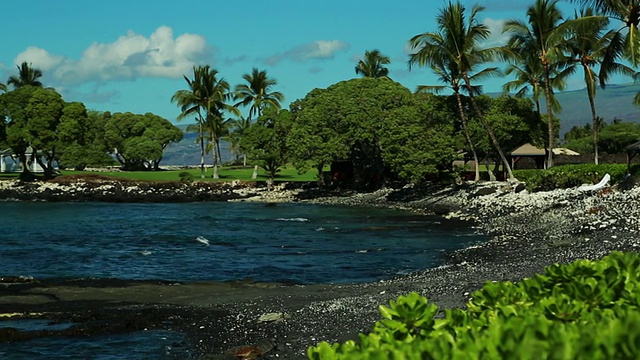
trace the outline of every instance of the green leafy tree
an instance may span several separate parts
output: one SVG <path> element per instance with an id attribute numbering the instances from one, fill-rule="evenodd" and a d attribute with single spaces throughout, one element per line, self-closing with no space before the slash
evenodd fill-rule
<path id="1" fill-rule="evenodd" d="M 272 91 L 272 88 L 277 85 L 277 80 L 268 77 L 266 71 L 253 68 L 251 74 L 244 74 L 243 77 L 247 84 L 240 84 L 235 87 L 234 98 L 237 102 L 234 106 L 250 106 L 249 110 L 248 119 L 251 120 L 262 115 L 263 110 L 268 107 L 272 107 L 276 109 L 281 109 L 281 104 L 284 100 L 284 95 L 276 91 Z"/>
<path id="2" fill-rule="evenodd" d="M 104 128 L 106 122 L 111 116 L 109 112 L 87 111 L 82 103 L 68 103 L 63 110 L 63 116 L 60 127 L 61 131 L 61 138 L 59 154 L 59 164 L 61 168 L 72 168 L 75 170 L 83 170 L 88 166 L 98 166 L 113 165 L 118 163 L 109 155 L 109 149 L 105 143 Z"/>
<path id="3" fill-rule="evenodd" d="M 335 161 L 348 161 L 353 169 L 352 186 L 359 188 L 373 189 L 382 185 L 389 169 L 384 160 L 386 150 L 382 143 L 385 133 L 385 125 L 392 120 L 396 109 L 413 104 L 413 94 L 403 86 L 387 78 L 371 78 L 365 77 L 337 83 L 325 89 L 312 90 L 304 99 L 292 103 L 293 123 L 289 138 L 296 166 L 300 170 L 307 170 L 310 165 L 318 170 L 320 180 L 323 167 Z"/>
<path id="4" fill-rule="evenodd" d="M 559 80 L 565 77 L 557 74 L 556 82 L 552 80 L 555 72 L 562 72 L 561 65 L 565 42 L 566 28 L 562 26 L 563 20 L 561 12 L 557 6 L 558 0 L 538 0 L 527 9 L 527 22 L 520 20 L 510 20 L 505 24 L 504 32 L 509 34 L 510 38 L 506 47 L 511 55 L 516 57 L 533 56 L 539 60 L 543 70 L 543 81 L 547 111 L 548 145 L 549 149 L 555 148 L 557 135 L 555 129 L 553 109 L 553 86 L 564 86 Z M 553 166 L 553 151 L 548 151 L 547 167 Z M 530 62 L 530 58 L 524 61 Z"/>
<path id="5" fill-rule="evenodd" d="M 364 77 L 372 77 L 374 78 L 387 77 L 389 72 L 388 68 L 384 66 L 390 64 L 390 58 L 382 54 L 379 50 L 376 49 L 371 51 L 365 51 L 364 58 L 358 61 L 357 65 L 355 67 L 355 71 L 357 75 L 361 75 Z"/>
<path id="6" fill-rule="evenodd" d="M 43 76 L 42 71 L 36 68 L 31 67 L 31 65 L 24 61 L 21 65 L 17 66 L 18 72 L 18 76 L 14 75 L 9 78 L 7 82 L 8 85 L 12 85 L 17 88 L 24 86 L 29 86 L 42 87 L 42 83 L 38 80 Z"/>
<path id="7" fill-rule="evenodd" d="M 22 177 L 26 178 L 30 177 L 27 151 L 30 147 L 32 151 L 32 161 L 36 161 L 43 169 L 45 178 L 52 178 L 55 172 L 54 165 L 57 158 L 57 153 L 59 142 L 59 132 L 58 127 L 61 121 L 65 102 L 55 90 L 25 85 L 2 95 L 4 97 L 3 106 L 5 110 L 5 115 L 9 120 L 6 126 L 7 143 L 18 157 L 23 169 Z"/>
<path id="8" fill-rule="evenodd" d="M 545 142 L 546 125 L 540 122 L 539 115 L 530 99 L 514 97 L 506 95 L 502 95 L 496 99 L 483 95 L 476 99 L 486 117 L 486 121 L 490 124 L 502 148 L 509 149 L 514 149 L 526 143 L 531 143 L 539 146 Z M 479 147 L 495 160 L 497 165 L 500 161 L 500 159 L 493 149 L 490 140 L 484 131 L 481 123 L 477 119 L 471 118 L 470 125 L 475 137 L 479 139 Z"/>
<path id="9" fill-rule="evenodd" d="M 612 123 L 608 124 L 603 121 L 600 117 L 598 125 L 600 129 L 599 143 L 599 147 L 602 153 L 612 154 L 623 153 L 626 146 L 636 142 L 640 139 L 640 124 L 629 122 L 625 122 L 615 119 Z M 581 127 L 573 127 L 565 136 L 566 141 L 565 146 L 581 153 L 589 154 L 594 150 L 591 124 L 586 124 Z"/>
<path id="10" fill-rule="evenodd" d="M 27 150 L 29 146 L 28 133 L 26 125 L 28 121 L 28 116 L 26 112 L 26 107 L 35 89 L 34 87 L 25 87 L 22 89 L 13 91 L 0 95 L 0 108 L 2 111 L 4 134 L 4 141 L 17 157 L 22 169 L 21 178 L 30 178 L 30 173 L 27 161 Z"/>
<path id="11" fill-rule="evenodd" d="M 0 83 L 0 91 L 5 92 L 7 91 L 7 87 L 4 83 Z"/>
<path id="12" fill-rule="evenodd" d="M 283 166 L 287 164 L 290 156 L 289 145 L 286 141 L 291 128 L 291 113 L 287 110 L 278 110 L 274 108 L 270 108 L 265 110 L 263 115 L 259 117 L 256 123 L 247 129 L 242 146 L 244 151 L 253 159 L 258 162 L 259 166 L 264 169 L 270 181 L 274 180 L 277 174 Z"/>
<path id="13" fill-rule="evenodd" d="M 497 68 L 493 67 L 485 68 L 478 71 L 477 68 L 495 59 L 498 52 L 498 48 L 480 48 L 477 44 L 489 37 L 490 31 L 485 25 L 478 22 L 477 16 L 485 8 L 475 5 L 467 16 L 466 9 L 459 1 L 455 3 L 450 2 L 437 14 L 436 21 L 439 30 L 435 32 L 429 32 L 417 35 L 410 40 L 410 45 L 417 52 L 411 55 L 410 61 L 421 66 L 428 66 L 434 57 L 439 58 L 446 57 L 445 61 L 450 62 L 455 68 L 453 75 L 460 77 L 468 90 L 476 89 L 474 82 L 488 76 L 497 75 Z M 509 177 L 513 178 L 511 167 L 499 144 L 498 140 L 474 100 L 474 91 L 469 91 L 471 106 L 486 130 L 492 143 L 500 157 Z"/>
<path id="14" fill-rule="evenodd" d="M 340 117 L 333 117 L 329 115 L 339 111 L 339 105 L 335 102 L 341 99 L 327 89 L 314 89 L 306 95 L 304 99 L 298 100 L 291 104 L 291 109 L 294 121 L 289 138 L 294 164 L 299 173 L 306 173 L 310 167 L 316 168 L 319 181 L 323 181 L 322 173 L 324 166 L 328 165 L 337 160 L 343 160 L 348 158 L 350 146 L 345 134 L 348 130 Z"/>
<path id="15" fill-rule="evenodd" d="M 142 169 L 157 170 L 165 149 L 169 144 L 179 142 L 182 138 L 182 132 L 167 120 L 151 113 L 141 115 L 128 113 L 114 113 L 105 124 L 105 137 L 106 143 L 124 170 L 135 170 Z"/>
<path id="16" fill-rule="evenodd" d="M 454 121 L 455 115 L 455 106 L 451 106 L 447 98 L 430 94 L 415 94 L 412 103 L 391 110 L 387 120 L 382 125 L 380 141 L 382 149 L 382 158 L 393 174 L 404 182 L 419 183 L 429 180 L 442 178 L 450 173 L 452 163 L 456 156 L 455 138 L 456 132 Z"/>

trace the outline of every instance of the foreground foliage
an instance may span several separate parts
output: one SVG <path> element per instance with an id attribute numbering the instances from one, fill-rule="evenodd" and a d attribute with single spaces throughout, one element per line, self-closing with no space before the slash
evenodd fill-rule
<path id="1" fill-rule="evenodd" d="M 379 307 L 383 319 L 377 322 L 372 333 L 367 335 L 361 334 L 359 345 L 353 341 L 331 345 L 325 342 L 308 350 L 309 359 L 618 359 L 640 359 L 640 256 L 635 253 L 614 253 L 598 261 L 580 260 L 568 265 L 555 265 L 547 267 L 545 273 L 516 283 L 509 282 L 489 283 L 474 293 L 465 310 L 447 308 L 442 319 L 434 319 L 439 308 L 415 292 Z"/>
<path id="2" fill-rule="evenodd" d="M 558 166 L 545 170 L 516 170 L 514 173 L 517 178 L 525 183 L 528 190 L 533 191 L 547 191 L 560 188 L 561 189 L 579 186 L 583 184 L 590 184 L 597 183 L 608 173 L 611 177 L 611 183 L 618 183 L 625 179 L 628 173 L 627 164 L 602 164 L 598 165 L 592 164 L 580 164 L 578 165 L 568 165 Z M 631 166 L 631 175 L 637 174 L 640 169 L 636 166 Z"/>

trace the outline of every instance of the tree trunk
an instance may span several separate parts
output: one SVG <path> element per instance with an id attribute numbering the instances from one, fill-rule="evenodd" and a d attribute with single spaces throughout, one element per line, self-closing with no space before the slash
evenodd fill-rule
<path id="1" fill-rule="evenodd" d="M 218 148 L 217 148 L 215 139 L 212 139 L 213 144 L 212 148 L 213 162 L 213 171 L 212 178 L 215 179 L 219 179 L 218 168 Z"/>
<path id="2" fill-rule="evenodd" d="M 599 125 L 596 110 L 594 98 L 589 90 L 587 90 L 592 114 L 593 128 L 594 155 L 594 162 L 597 166 L 599 162 L 598 143 L 598 139 Z"/>
<path id="3" fill-rule="evenodd" d="M 217 154 L 220 166 L 221 165 L 223 165 L 222 162 L 221 156 L 220 143 L 219 139 L 216 139 Z"/>
<path id="4" fill-rule="evenodd" d="M 200 138 L 201 156 L 200 168 L 201 170 L 201 178 L 204 179 L 205 177 L 205 153 L 204 138 L 202 122 L 202 118 L 199 123 L 199 134 Z"/>
<path id="5" fill-rule="evenodd" d="M 553 121 L 553 114 L 551 102 L 551 97 L 550 76 L 550 71 L 549 66 L 543 54 L 543 64 L 545 75 L 545 92 L 547 109 L 548 125 L 548 153 L 547 168 L 551 168 L 554 164 L 553 155 L 553 150 L 555 147 L 555 131 Z"/>
<path id="6" fill-rule="evenodd" d="M 317 173 L 318 183 L 320 186 L 324 186 L 326 185 L 323 172 L 324 166 L 324 164 L 317 164 L 316 167 Z"/>
<path id="7" fill-rule="evenodd" d="M 456 100 L 457 100 L 459 114 L 462 122 L 463 130 L 464 135 L 473 157 L 475 164 L 475 173 L 474 182 L 478 182 L 480 180 L 479 167 L 479 162 L 478 155 L 470 135 L 462 101 L 460 93 L 457 91 L 455 91 Z"/>
<path id="8" fill-rule="evenodd" d="M 515 178 L 513 175 L 511 167 L 503 152 L 495 134 L 490 126 L 487 122 L 477 104 L 473 95 L 470 94 L 469 98 L 474 109 L 483 126 L 487 132 L 494 147 L 497 151 L 506 171 L 507 169 L 508 176 L 510 180 L 514 180 Z M 464 74 L 464 79 L 467 86 L 471 89 L 471 83 L 469 78 L 467 74 Z"/>

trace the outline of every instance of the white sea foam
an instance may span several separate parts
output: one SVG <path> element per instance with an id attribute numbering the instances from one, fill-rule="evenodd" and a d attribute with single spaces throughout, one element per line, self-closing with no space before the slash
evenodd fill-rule
<path id="1" fill-rule="evenodd" d="M 144 250 L 139 252 L 141 253 L 139 254 L 146 256 L 151 255 L 153 252 L 149 250 Z"/>
<path id="2" fill-rule="evenodd" d="M 307 222 L 310 220 L 306 218 L 278 218 L 275 220 L 282 221 L 299 222 Z"/>
<path id="3" fill-rule="evenodd" d="M 209 246 L 210 245 L 209 240 L 201 236 L 198 236 L 196 239 L 197 241 L 206 245 L 207 246 Z"/>
<path id="4" fill-rule="evenodd" d="M 357 250 L 356 253 L 366 253 L 370 250 L 365 250 L 367 249 L 363 250 Z"/>
<path id="5" fill-rule="evenodd" d="M 320 227 L 315 229 L 317 231 L 323 231 L 326 229 L 324 227 Z"/>

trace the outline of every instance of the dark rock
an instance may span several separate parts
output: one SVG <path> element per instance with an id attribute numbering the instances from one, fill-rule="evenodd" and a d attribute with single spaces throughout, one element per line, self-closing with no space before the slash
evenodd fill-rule
<path id="1" fill-rule="evenodd" d="M 478 196 L 484 196 L 496 193 L 497 191 L 497 189 L 492 187 L 485 187 L 477 190 L 473 195 Z"/>
<path id="2" fill-rule="evenodd" d="M 526 188 L 525 184 L 523 183 L 518 183 L 515 188 L 514 191 L 515 193 L 519 193 L 525 190 Z"/>

